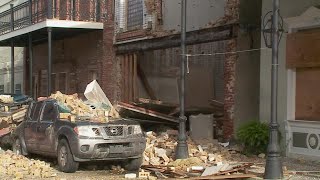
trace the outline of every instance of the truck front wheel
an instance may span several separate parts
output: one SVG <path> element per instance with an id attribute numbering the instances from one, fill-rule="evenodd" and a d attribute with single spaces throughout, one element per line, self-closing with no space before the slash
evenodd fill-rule
<path id="1" fill-rule="evenodd" d="M 73 156 L 70 149 L 68 142 L 64 139 L 62 139 L 61 141 L 60 139 L 57 150 L 58 155 L 58 159 L 57 159 L 59 167 L 62 172 L 71 173 L 73 173 L 77 171 L 79 164 L 79 163 L 74 161 Z"/>
<path id="2" fill-rule="evenodd" d="M 138 171 L 142 164 L 143 160 L 143 159 L 141 156 L 140 158 L 130 159 L 128 161 L 124 162 L 124 169 L 128 171 Z"/>

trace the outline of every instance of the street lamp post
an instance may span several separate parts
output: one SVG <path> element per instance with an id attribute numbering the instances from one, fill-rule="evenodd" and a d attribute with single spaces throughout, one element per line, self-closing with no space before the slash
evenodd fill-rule
<path id="1" fill-rule="evenodd" d="M 278 79 L 278 60 L 279 40 L 280 36 L 279 23 L 279 14 L 280 16 L 279 7 L 279 0 L 273 0 L 273 8 L 271 32 L 272 32 L 272 68 L 271 91 L 271 117 L 269 137 L 269 142 L 267 152 L 267 157 L 266 161 L 264 179 L 281 179 L 283 176 L 283 172 L 280 152 L 279 137 L 278 138 L 279 126 L 277 120 L 277 101 Z M 264 32 L 265 33 L 265 29 Z"/>
<path id="2" fill-rule="evenodd" d="M 187 119 L 185 115 L 185 70 L 186 50 L 186 9 L 187 3 L 186 5 L 187 0 L 181 0 L 181 55 L 181 75 L 180 79 L 181 83 L 180 94 L 180 108 L 179 125 L 179 129 L 178 142 L 176 150 L 176 159 L 184 159 L 188 158 L 188 147 L 186 142 L 187 138 L 186 133 L 186 123 Z"/>

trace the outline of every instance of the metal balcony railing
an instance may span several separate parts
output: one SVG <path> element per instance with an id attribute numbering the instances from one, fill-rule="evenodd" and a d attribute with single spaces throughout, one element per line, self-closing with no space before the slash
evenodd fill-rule
<path id="1" fill-rule="evenodd" d="M 34 24 L 42 22 L 48 19 L 66 20 L 77 21 L 97 22 L 101 22 L 101 10 L 102 12 L 101 0 L 97 0 L 91 1 L 85 0 L 30 0 L 14 7 L 11 4 L 11 8 L 8 10 L 0 13 L 0 35 L 2 35 L 26 27 L 30 26 Z"/>

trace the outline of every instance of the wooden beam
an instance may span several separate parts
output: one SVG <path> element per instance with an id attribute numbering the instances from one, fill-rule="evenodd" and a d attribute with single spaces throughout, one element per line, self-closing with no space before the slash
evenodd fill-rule
<path id="1" fill-rule="evenodd" d="M 138 96 L 137 87 L 137 56 L 138 55 L 134 54 L 134 59 L 132 60 L 134 60 L 133 64 L 134 62 L 133 69 L 133 101 L 135 101 Z"/>
<path id="2" fill-rule="evenodd" d="M 125 57 L 124 60 L 124 89 L 123 89 L 125 93 L 125 102 L 128 102 L 129 99 L 128 94 L 128 88 L 129 90 L 128 85 L 128 55 L 123 56 Z"/>
<path id="3" fill-rule="evenodd" d="M 139 98 L 138 101 L 138 102 L 148 104 L 162 105 L 165 106 L 171 106 L 176 107 L 174 106 L 178 107 L 180 105 L 178 104 L 169 103 L 157 100 L 147 99 L 143 98 Z"/>
<path id="4" fill-rule="evenodd" d="M 154 111 L 139 107 L 129 104 L 121 102 L 119 102 L 117 106 L 120 108 L 126 109 L 131 111 L 147 115 L 153 117 L 161 119 L 166 121 L 178 123 L 179 121 L 180 120 L 176 118 L 171 116 Z"/>
<path id="5" fill-rule="evenodd" d="M 129 90 L 128 88 L 129 96 L 129 101 L 127 102 L 132 102 L 133 100 L 133 56 L 134 55 L 130 54 L 128 59 L 128 72 L 129 70 L 128 75 L 128 84 Z"/>
<path id="6" fill-rule="evenodd" d="M 156 98 L 155 94 L 151 86 L 150 85 L 146 76 L 140 65 L 140 64 L 138 61 L 137 68 L 138 76 L 139 76 L 145 89 L 147 93 L 150 97 L 151 99 L 155 100 Z"/>
<path id="7" fill-rule="evenodd" d="M 210 176 L 205 176 L 201 177 L 189 178 L 192 179 L 199 179 L 214 180 L 230 179 L 243 179 L 252 178 L 256 177 L 256 175 L 250 174 L 232 174 L 230 175 L 226 175 Z"/>
<path id="8" fill-rule="evenodd" d="M 116 54 L 122 54 L 131 52 L 135 52 L 151 50 L 168 48 L 175 47 L 179 47 L 181 39 L 180 34 L 175 34 L 173 35 L 156 38 L 151 37 L 145 40 L 142 40 L 130 42 L 116 42 Z M 189 45 L 203 43 L 218 41 L 227 40 L 233 38 L 237 36 L 235 29 L 239 28 L 237 24 L 231 24 L 220 27 L 209 28 L 195 31 L 189 32 L 187 34 L 186 44 Z"/>

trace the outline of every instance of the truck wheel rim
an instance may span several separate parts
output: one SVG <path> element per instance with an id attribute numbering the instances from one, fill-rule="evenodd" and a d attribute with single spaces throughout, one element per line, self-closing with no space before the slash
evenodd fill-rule
<path id="1" fill-rule="evenodd" d="M 67 154 L 66 147 L 64 146 L 62 146 L 60 150 L 60 161 L 62 166 L 65 166 L 67 161 Z"/>

